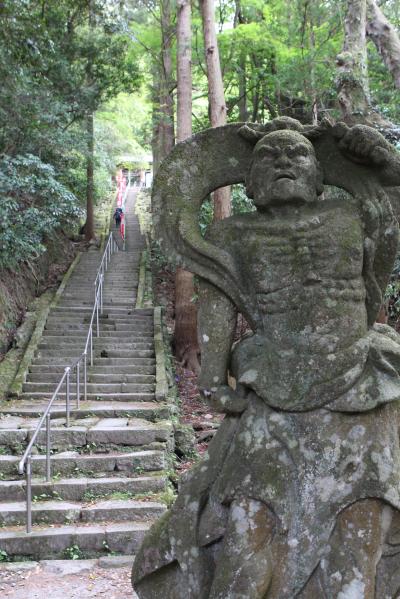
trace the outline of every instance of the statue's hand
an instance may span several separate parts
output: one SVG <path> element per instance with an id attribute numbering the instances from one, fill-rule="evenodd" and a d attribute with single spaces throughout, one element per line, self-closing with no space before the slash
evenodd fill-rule
<path id="1" fill-rule="evenodd" d="M 205 389 L 200 389 L 201 394 L 216 411 L 229 414 L 241 414 L 248 406 L 248 401 L 244 398 L 243 398 L 230 387 L 225 385 L 209 390 Z"/>
<path id="2" fill-rule="evenodd" d="M 356 125 L 350 128 L 344 122 L 339 122 L 334 126 L 332 131 L 334 136 L 339 140 L 339 147 L 352 161 L 362 164 L 380 167 L 384 167 L 389 164 L 392 153 L 392 147 L 379 132 L 372 128 L 364 125 Z"/>

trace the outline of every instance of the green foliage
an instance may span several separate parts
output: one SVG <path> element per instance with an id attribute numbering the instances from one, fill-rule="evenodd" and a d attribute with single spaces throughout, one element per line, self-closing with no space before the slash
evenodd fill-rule
<path id="1" fill-rule="evenodd" d="M 237 214 L 251 212 L 255 210 L 252 200 L 247 197 L 244 186 L 242 185 L 232 185 L 231 190 L 232 214 Z M 206 233 L 208 226 L 212 223 L 214 211 L 212 200 L 209 198 L 201 205 L 199 216 L 199 226 L 203 236 Z"/>
<path id="2" fill-rule="evenodd" d="M 76 560 L 80 559 L 84 559 L 84 555 L 82 551 L 78 545 L 74 544 L 74 545 L 67 547 L 63 552 L 66 559 Z"/>
<path id="3" fill-rule="evenodd" d="M 116 552 L 112 550 L 111 549 L 109 546 L 107 541 L 105 539 L 102 544 L 103 548 L 103 549 L 106 553 L 106 554 L 111 556 L 116 555 Z"/>
<path id="4" fill-rule="evenodd" d="M 0 160 L 0 267 L 14 268 L 19 262 L 31 259 L 36 257 L 46 249 L 43 243 L 45 237 L 52 234 L 58 228 L 77 219 L 82 215 L 74 195 L 55 179 L 55 172 L 53 167 L 40 161 L 37 157 L 30 155 L 13 157 L 5 156 Z"/>
<path id="5" fill-rule="evenodd" d="M 8 553 L 4 550 L 0 549 L 0 562 L 4 562 L 9 561 L 9 558 Z"/>
<path id="6" fill-rule="evenodd" d="M 255 207 L 252 200 L 247 197 L 244 186 L 242 185 L 233 185 L 232 188 L 232 210 L 233 214 L 237 214 L 251 212 L 255 211 Z"/>
<path id="7" fill-rule="evenodd" d="M 108 0 L 59 0 L 55 2 L 44 2 L 40 0 L 4 0 L 0 5 L 0 126 L 1 184 L 0 267 L 16 267 L 19 262 L 35 257 L 43 251 L 44 236 L 72 221 L 77 222 L 81 215 L 78 204 L 83 204 L 86 192 L 87 133 L 84 125 L 86 116 L 120 93 L 137 89 L 141 79 L 135 46 L 127 33 L 127 25 L 122 5 Z M 111 174 L 114 170 L 113 155 L 108 156 L 110 132 L 106 131 L 101 136 L 101 126 L 96 150 L 95 189 L 97 198 L 103 198 L 110 190 Z M 121 147 L 122 132 L 117 140 Z"/>

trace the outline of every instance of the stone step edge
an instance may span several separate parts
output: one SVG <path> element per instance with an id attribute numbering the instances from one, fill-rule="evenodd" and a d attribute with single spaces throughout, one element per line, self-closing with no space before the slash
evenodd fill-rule
<path id="1" fill-rule="evenodd" d="M 83 555 L 94 556 L 111 552 L 130 555 L 137 550 L 145 534 L 150 528 L 152 521 L 133 523 L 119 523 L 92 525 L 86 526 L 82 524 L 78 525 L 44 527 L 27 533 L 22 526 L 13 531 L 4 532 L 0 531 L 0 549 L 10 556 L 28 556 L 37 559 L 60 557 L 69 549 L 76 546 Z"/>
<path id="2" fill-rule="evenodd" d="M 106 411 L 113 412 L 128 412 L 141 411 L 146 412 L 167 410 L 169 413 L 174 408 L 171 404 L 156 402 L 118 402 L 92 401 L 82 402 L 79 410 L 74 407 L 71 410 L 71 418 L 77 417 L 77 419 L 82 418 L 84 414 Z M 18 414 L 39 418 L 48 404 L 46 403 L 37 406 L 27 405 L 17 405 L 24 402 L 21 400 L 16 400 L 9 406 L 0 406 L 0 415 L 13 415 L 17 416 Z M 51 417 L 65 416 L 65 401 L 62 402 L 54 403 L 51 412 Z"/>
<path id="3" fill-rule="evenodd" d="M 142 450 L 126 452 L 127 451 L 109 453 L 91 454 L 81 454 L 75 451 L 66 451 L 66 450 L 52 454 L 51 461 L 55 471 L 57 462 L 64 461 L 79 462 L 83 464 L 87 462 L 114 460 L 116 462 L 119 460 L 124 459 L 128 460 L 133 458 L 142 459 L 147 457 L 160 458 L 164 457 L 166 453 L 162 450 L 154 449 L 149 449 L 147 450 Z M 22 456 L 18 456 L 10 454 L 0 454 L 0 468 L 3 463 L 9 463 L 17 466 Z M 46 456 L 40 454 L 34 456 L 33 462 L 41 462 L 41 465 L 45 466 Z M 146 470 L 153 472 L 159 472 L 162 470 L 158 469 L 156 470 Z M 112 471 L 116 471 L 115 467 Z"/>
<path id="4" fill-rule="evenodd" d="M 43 516 L 46 514 L 55 516 L 53 523 L 65 524 L 65 518 L 70 516 L 70 523 L 94 522 L 89 518 L 98 514 L 99 518 L 96 522 L 112 520 L 116 522 L 126 521 L 118 515 L 120 511 L 124 512 L 135 511 L 135 521 L 144 521 L 162 514 L 167 508 L 165 504 L 158 501 L 146 501 L 134 499 L 105 499 L 100 498 L 87 501 L 73 501 L 59 500 L 37 501 L 32 503 L 32 517 L 39 513 Z M 12 501 L 0 502 L 0 522 L 8 526 L 24 524 L 26 513 L 26 501 Z M 13 518 L 20 519 L 18 524 L 11 523 Z M 149 517 L 149 512 L 153 514 Z M 41 524 L 37 523 L 35 527 Z"/>
<path id="5" fill-rule="evenodd" d="M 54 574 L 55 569 L 59 575 L 72 574 L 76 572 L 82 572 L 97 567 L 105 569 L 114 569 L 132 566 L 136 555 L 132 554 L 130 555 L 110 555 L 93 559 L 78 559 L 74 560 L 68 559 L 40 560 L 42 561 L 22 561 L 0 562 L 0 572 L 15 572 L 15 570 L 32 571 L 40 566 L 44 572 L 48 569 Z"/>
<path id="6" fill-rule="evenodd" d="M 76 489 L 79 494 L 83 497 L 87 491 L 95 493 L 97 489 L 103 489 L 103 492 L 96 497 L 99 499 L 106 499 L 107 496 L 118 491 L 125 491 L 127 487 L 132 486 L 143 490 L 139 491 L 133 495 L 153 495 L 162 492 L 166 487 L 168 480 L 167 476 L 164 471 L 157 471 L 157 473 L 152 475 L 124 476 L 113 476 L 93 478 L 89 477 L 69 478 L 61 478 L 47 482 L 43 477 L 39 478 L 36 477 L 32 478 L 32 497 L 36 494 L 42 495 L 42 492 L 52 492 L 54 499 L 61 497 L 63 493 Z M 6 497 L 7 493 L 13 493 L 13 501 L 16 496 L 18 501 L 25 501 L 26 483 L 25 478 L 16 480 L 4 480 L 0 481 L 0 495 L 2 503 L 7 503 L 11 501 Z M 65 498 L 64 501 L 72 501 Z M 54 497 L 55 493 L 58 497 Z"/>

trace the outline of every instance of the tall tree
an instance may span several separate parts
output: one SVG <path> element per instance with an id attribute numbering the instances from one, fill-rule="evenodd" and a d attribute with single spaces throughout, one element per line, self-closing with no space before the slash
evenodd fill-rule
<path id="1" fill-rule="evenodd" d="M 177 268 L 175 278 L 175 321 L 174 344 L 177 359 L 194 372 L 199 372 L 199 347 L 197 337 L 197 307 L 193 300 L 195 295 L 194 278 L 191 273 L 181 268 Z M 192 135 L 192 85 L 191 62 L 191 7 L 190 0 L 178 0 L 177 5 L 177 142 L 183 141 Z"/>
<path id="2" fill-rule="evenodd" d="M 86 160 L 86 221 L 84 226 L 85 238 L 88 242 L 95 237 L 94 224 L 94 117 L 93 112 L 90 112 L 86 118 L 87 151 Z"/>
<path id="3" fill-rule="evenodd" d="M 382 59 L 392 76 L 396 87 L 400 89 L 400 39 L 396 30 L 383 13 L 380 8 L 374 0 L 367 0 L 367 16 L 366 29 L 367 35 L 374 43 Z"/>
<path id="4" fill-rule="evenodd" d="M 208 90 L 210 117 L 211 126 L 216 127 L 221 126 L 226 124 L 227 116 L 227 108 L 225 100 L 222 74 L 216 32 L 214 9 L 214 4 L 213 0 L 200 0 L 202 15 L 205 55 L 207 68 Z M 214 220 L 219 220 L 230 216 L 231 210 L 231 200 L 230 187 L 224 187 L 215 191 L 213 195 L 214 201 Z"/>
<path id="5" fill-rule="evenodd" d="M 161 53 L 160 86 L 160 125 L 159 129 L 160 159 L 164 159 L 172 149 L 175 143 L 174 126 L 174 107 L 173 90 L 175 85 L 173 79 L 172 41 L 175 32 L 172 21 L 171 6 L 171 0 L 160 0 L 161 14 L 161 34 L 162 42 Z"/>
<path id="6" fill-rule="evenodd" d="M 86 119 L 87 151 L 86 162 L 86 220 L 84 228 L 85 234 L 85 238 L 88 242 L 95 237 L 94 222 L 94 117 L 93 110 L 89 109 Z M 93 84 L 92 61 L 88 60 L 86 69 L 87 85 L 90 88 Z M 88 0 L 88 17 L 89 29 L 93 31 L 94 21 L 92 0 Z"/>
<path id="7" fill-rule="evenodd" d="M 344 22 L 344 41 L 342 53 L 337 56 L 338 76 L 337 81 L 339 105 L 344 119 L 349 122 L 362 119 L 370 113 L 370 97 L 368 79 L 366 36 L 366 0 L 348 0 L 346 14 Z"/>

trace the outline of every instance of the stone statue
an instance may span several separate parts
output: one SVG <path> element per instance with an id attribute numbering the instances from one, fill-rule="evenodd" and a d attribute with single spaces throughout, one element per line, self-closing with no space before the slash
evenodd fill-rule
<path id="1" fill-rule="evenodd" d="M 400 336 L 389 327 L 375 323 L 397 251 L 399 229 L 390 204 L 391 195 L 400 183 L 400 157 L 377 131 L 361 125 L 348 129 L 343 123 L 305 127 L 290 118 L 279 118 L 266 125 L 232 125 L 207 131 L 177 146 L 159 171 L 154 192 L 157 231 L 167 249 L 178 261 L 200 277 L 200 338 L 202 346 L 201 388 L 205 397 L 226 415 L 203 460 L 184 477 L 174 507 L 152 527 L 135 559 L 132 581 L 140 599 L 373 599 L 393 599 L 400 594 L 400 457 L 397 402 L 400 398 Z M 198 209 L 209 192 L 222 185 L 243 181 L 257 211 L 214 223 L 204 240 L 198 231 Z M 245 316 L 253 332 L 234 345 L 233 341 L 237 310 Z"/>

